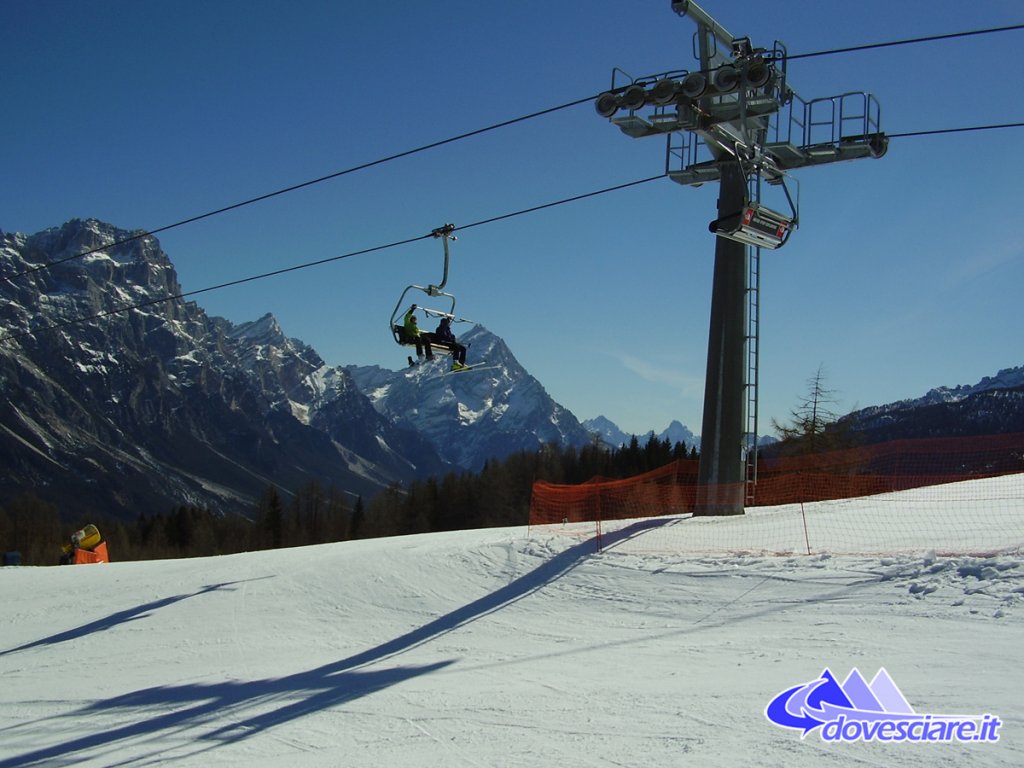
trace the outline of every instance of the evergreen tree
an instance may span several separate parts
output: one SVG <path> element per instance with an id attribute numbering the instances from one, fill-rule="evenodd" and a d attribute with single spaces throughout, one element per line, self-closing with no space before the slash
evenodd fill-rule
<path id="1" fill-rule="evenodd" d="M 260 503 L 259 514 L 260 527 L 264 537 L 265 547 L 270 548 L 281 548 L 284 538 L 284 510 L 276 487 L 270 486 L 264 493 Z"/>
<path id="2" fill-rule="evenodd" d="M 361 494 L 357 499 L 353 509 L 347 533 L 347 538 L 353 539 L 361 537 L 365 513 L 365 504 Z"/>
<path id="3" fill-rule="evenodd" d="M 772 425 L 782 443 L 776 450 L 782 454 L 792 455 L 817 453 L 842 447 L 849 444 L 849 434 L 837 423 L 838 415 L 832 408 L 837 402 L 836 391 L 826 386 L 824 366 L 820 364 L 817 370 L 807 381 L 808 390 L 802 397 L 797 407 L 791 411 L 789 424 L 782 424 L 773 418 Z"/>
<path id="4" fill-rule="evenodd" d="M 17 551 L 21 553 L 22 565 L 53 565 L 58 562 L 61 554 L 61 546 L 69 540 L 70 531 L 63 531 L 56 508 L 31 493 L 17 497 L 5 506 L 1 517 L 4 522 L 0 530 L 0 547 L 4 551 Z"/>

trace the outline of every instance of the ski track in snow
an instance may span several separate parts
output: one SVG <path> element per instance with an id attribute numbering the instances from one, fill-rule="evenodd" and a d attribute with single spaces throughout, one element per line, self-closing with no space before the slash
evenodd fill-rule
<path id="1" fill-rule="evenodd" d="M 646 555 L 611 547 L 597 554 L 591 541 L 520 529 L 494 529 L 366 541 L 201 559 L 65 568 L 0 569 L 0 603 L 5 607 L 0 652 L 0 766 L 506 766 L 809 766 L 1024 765 L 1021 645 L 1024 635 L 1024 560 L 1019 552 L 986 557 L 939 557 L 929 553 L 889 557 Z M 816 678 L 826 666 L 842 678 L 855 666 L 869 679 L 883 665 L 919 713 L 994 713 L 1004 721 L 997 745 L 832 744 L 773 725 L 763 713 L 778 692 Z"/>

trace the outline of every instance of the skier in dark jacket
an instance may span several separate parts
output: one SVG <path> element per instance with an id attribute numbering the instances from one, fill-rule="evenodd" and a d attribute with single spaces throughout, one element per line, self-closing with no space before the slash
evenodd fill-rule
<path id="1" fill-rule="evenodd" d="M 466 353 L 466 347 L 458 342 L 450 327 L 450 319 L 443 316 L 435 332 L 431 337 L 435 342 L 442 344 L 450 348 L 453 354 L 453 359 L 452 370 L 459 370 L 466 367 L 465 361 Z"/>

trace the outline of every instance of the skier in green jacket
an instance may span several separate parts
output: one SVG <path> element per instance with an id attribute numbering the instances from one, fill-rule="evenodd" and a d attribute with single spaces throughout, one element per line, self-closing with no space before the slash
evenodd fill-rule
<path id="1" fill-rule="evenodd" d="M 414 342 L 416 347 L 418 361 L 421 361 L 424 356 L 424 348 L 426 360 L 432 360 L 433 356 L 429 334 L 426 334 L 419 329 L 414 313 L 417 308 L 417 304 L 413 304 L 404 316 L 403 325 L 406 337 Z"/>

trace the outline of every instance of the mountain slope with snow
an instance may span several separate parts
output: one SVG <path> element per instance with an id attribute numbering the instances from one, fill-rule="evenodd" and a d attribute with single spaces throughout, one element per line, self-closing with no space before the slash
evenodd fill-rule
<path id="1" fill-rule="evenodd" d="M 256 499 L 271 484 L 288 494 L 313 481 L 358 495 L 370 495 L 389 484 L 442 470 L 445 466 L 421 439 L 394 428 L 376 413 L 342 371 L 333 374 L 329 389 L 317 389 L 325 380 L 324 363 L 312 348 L 285 336 L 272 316 L 238 326 L 207 314 L 194 303 L 183 301 L 173 266 L 153 236 L 121 230 L 94 220 L 75 220 L 33 236 L 0 234 L 0 274 L 13 279 L 0 281 L 0 324 L 13 337 L 0 346 L 0 461 L 6 469 L 0 479 L 0 502 L 29 492 L 76 515 L 119 515 L 127 517 L 166 512 L 178 505 L 192 504 L 220 511 L 251 512 Z M 403 454 L 417 452 L 416 466 Z"/>
<path id="2" fill-rule="evenodd" d="M 858 410 L 842 418 L 841 423 L 857 432 L 870 442 L 880 442 L 893 439 L 1024 432 L 1024 366 L 1001 370 L 996 376 L 985 377 L 976 384 L 932 389 L 922 397 Z"/>
<path id="3" fill-rule="evenodd" d="M 443 459 L 463 469 L 478 470 L 492 457 L 502 458 L 520 450 L 534 451 L 545 443 L 581 446 L 590 442 L 590 434 L 571 413 L 553 400 L 538 381 L 527 373 L 503 341 L 479 324 L 458 339 L 468 347 L 467 361 L 470 365 L 484 361 L 479 370 L 448 374 L 449 357 L 435 356 L 435 361 L 397 371 L 389 371 L 376 366 L 367 367 L 349 366 L 347 370 L 378 411 L 392 423 L 423 435 Z"/>
<path id="4" fill-rule="evenodd" d="M 585 420 L 581 423 L 588 431 L 598 436 L 607 447 L 611 448 L 616 448 L 629 443 L 630 437 L 613 422 L 602 414 L 594 418 Z"/>
<path id="5" fill-rule="evenodd" d="M 498 337 L 478 327 L 461 340 L 471 346 L 471 361 L 488 358 L 490 369 L 442 378 L 440 361 L 413 372 L 327 366 L 314 348 L 286 335 L 272 314 L 239 325 L 206 314 L 196 303 L 184 301 L 172 263 L 153 236 L 123 230 L 95 220 L 75 220 L 32 236 L 0 233 L 0 278 L 0 319 L 2 332 L 14 336 L 0 347 L 0 460 L 8 470 L 0 479 L 0 504 L 29 492 L 76 515 L 150 515 L 186 504 L 249 515 L 265 488 L 274 484 L 286 497 L 312 482 L 342 490 L 352 498 L 455 469 L 480 469 L 486 461 L 547 443 L 581 445 L 590 439 L 572 414 L 553 401 Z"/>

